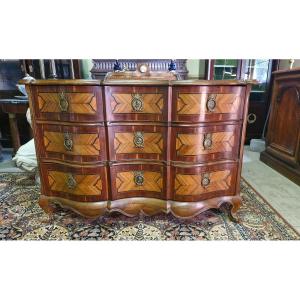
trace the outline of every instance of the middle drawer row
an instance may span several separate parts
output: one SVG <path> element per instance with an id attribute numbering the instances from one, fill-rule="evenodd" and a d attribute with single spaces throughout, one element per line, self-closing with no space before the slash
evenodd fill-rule
<path id="1" fill-rule="evenodd" d="M 76 126 L 41 124 L 37 129 L 39 138 L 39 145 L 42 158 L 79 162 L 122 161 L 137 159 L 168 161 L 167 160 L 196 163 L 226 159 L 238 159 L 239 137 L 241 133 L 241 127 L 238 122 L 237 124 L 198 126 L 175 126 L 171 127 L 154 125 L 114 125 L 106 127 L 102 126 Z"/>

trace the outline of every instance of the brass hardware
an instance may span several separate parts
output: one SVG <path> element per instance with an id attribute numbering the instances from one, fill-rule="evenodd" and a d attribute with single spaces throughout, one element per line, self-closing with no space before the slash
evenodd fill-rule
<path id="1" fill-rule="evenodd" d="M 142 186 L 144 183 L 144 175 L 142 171 L 135 171 L 134 174 L 134 181 L 137 186 Z"/>
<path id="2" fill-rule="evenodd" d="M 67 112 L 69 107 L 69 102 L 68 97 L 64 92 L 60 92 L 62 93 L 59 93 L 59 106 L 62 112 Z"/>
<path id="3" fill-rule="evenodd" d="M 208 111 L 213 112 L 216 106 L 216 96 L 218 95 L 214 94 L 209 94 L 207 97 L 207 101 L 206 106 Z"/>
<path id="4" fill-rule="evenodd" d="M 206 150 L 211 149 L 212 145 L 212 134 L 210 133 L 206 133 L 208 134 L 204 134 L 203 145 L 204 149 Z"/>
<path id="5" fill-rule="evenodd" d="M 257 118 L 256 114 L 252 113 L 248 114 L 247 118 L 247 122 L 250 124 L 255 123 L 257 119 Z"/>
<path id="6" fill-rule="evenodd" d="M 132 97 L 131 104 L 133 112 L 142 112 L 144 107 L 143 106 L 143 99 L 141 94 L 132 94 Z"/>
<path id="7" fill-rule="evenodd" d="M 72 151 L 73 147 L 73 143 L 72 134 L 68 133 L 64 133 L 64 145 L 66 149 L 66 150 L 71 151 Z"/>
<path id="8" fill-rule="evenodd" d="M 68 174 L 67 177 L 67 181 L 66 183 L 68 188 L 70 189 L 74 189 L 76 187 L 77 183 L 75 179 L 72 174 Z"/>
<path id="9" fill-rule="evenodd" d="M 202 179 L 201 183 L 203 187 L 207 187 L 210 183 L 209 173 L 204 173 L 202 177 Z"/>
<path id="10" fill-rule="evenodd" d="M 144 148 L 144 137 L 143 132 L 139 131 L 135 132 L 134 131 L 134 135 L 133 142 L 136 148 Z"/>

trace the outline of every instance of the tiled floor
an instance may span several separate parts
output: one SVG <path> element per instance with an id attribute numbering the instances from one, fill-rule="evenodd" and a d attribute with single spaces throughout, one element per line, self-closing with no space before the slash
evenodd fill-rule
<path id="1" fill-rule="evenodd" d="M 244 159 L 242 175 L 277 211 L 294 227 L 300 232 L 300 187 L 265 164 L 259 161 L 259 153 L 250 151 L 249 147 L 245 147 Z"/>
<path id="2" fill-rule="evenodd" d="M 243 166 L 242 175 L 265 199 L 300 233 L 300 187 L 260 161 L 259 160 L 259 153 L 250 151 L 249 147 L 245 147 L 244 161 Z M 10 160 L 9 153 L 4 157 L 8 159 L 0 164 L 0 172 L 15 172 L 21 169 L 14 167 L 14 163 Z"/>

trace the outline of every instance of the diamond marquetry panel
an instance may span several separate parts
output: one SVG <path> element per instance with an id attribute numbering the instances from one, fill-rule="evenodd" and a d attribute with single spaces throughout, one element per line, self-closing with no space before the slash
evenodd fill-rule
<path id="1" fill-rule="evenodd" d="M 211 134 L 211 138 L 212 144 L 210 148 L 205 149 L 204 144 L 204 139 L 205 135 L 204 133 L 192 134 L 177 134 L 176 141 L 176 150 L 178 156 L 191 156 L 205 154 L 223 152 L 227 152 L 232 151 L 235 143 L 235 136 L 234 132 L 217 132 Z"/>
<path id="2" fill-rule="evenodd" d="M 71 113 L 84 114 L 96 114 L 97 110 L 96 95 L 93 93 L 65 93 L 65 96 L 68 102 L 68 107 L 67 112 Z M 40 92 L 38 95 L 38 107 L 40 112 L 45 113 L 61 113 L 60 100 L 60 94 L 51 92 Z"/>
<path id="3" fill-rule="evenodd" d="M 140 94 L 142 98 L 143 102 L 143 109 L 140 111 L 133 111 L 132 104 L 132 94 L 128 94 L 116 93 L 117 94 L 112 94 L 113 98 L 114 99 L 110 102 L 111 106 L 112 113 L 117 114 L 131 113 L 146 114 L 162 114 L 162 112 L 164 105 L 164 95 L 162 94 Z"/>
<path id="4" fill-rule="evenodd" d="M 225 191 L 230 189 L 231 175 L 230 170 L 221 170 L 223 171 L 218 171 L 210 173 L 209 178 L 210 178 L 210 182 L 207 186 L 203 187 L 202 184 L 202 180 L 203 178 L 201 174 L 192 175 L 182 174 L 176 174 L 175 183 L 175 195 L 199 195 L 205 193 L 220 191 Z"/>
<path id="5" fill-rule="evenodd" d="M 135 183 L 134 176 L 134 172 L 130 171 L 126 171 L 128 172 L 118 172 L 116 176 L 116 185 L 117 191 L 118 193 L 122 192 L 133 191 L 143 191 L 158 192 L 162 192 L 163 188 L 163 179 L 162 174 L 158 172 L 144 171 L 143 174 L 144 180 L 143 185 L 138 185 Z"/>
<path id="6" fill-rule="evenodd" d="M 152 153 L 159 154 L 163 153 L 163 138 L 161 133 L 143 133 L 144 143 L 143 147 L 136 147 L 134 143 L 134 133 L 115 133 L 114 142 L 114 148 L 116 153 Z"/>
<path id="7" fill-rule="evenodd" d="M 56 152 L 68 154 L 73 155 L 83 155 L 87 156 L 92 155 L 99 155 L 100 150 L 101 146 L 99 135 L 95 133 L 83 134 L 71 134 L 72 141 L 73 145 L 71 150 L 67 150 L 64 144 L 64 133 L 58 132 L 54 132 L 44 131 L 44 142 L 45 150 L 51 152 Z"/>
<path id="8" fill-rule="evenodd" d="M 48 180 L 50 188 L 53 191 L 64 192 L 76 195 L 80 195 L 93 196 L 100 195 L 102 190 L 102 183 L 101 176 L 97 174 L 87 175 L 81 175 L 75 174 L 71 175 L 68 173 L 57 171 L 48 171 Z M 72 180 L 74 180 L 73 185 L 69 188 L 68 181 L 70 180 L 70 176 L 72 176 Z"/>
<path id="9" fill-rule="evenodd" d="M 177 100 L 177 115 L 191 115 L 211 113 L 237 113 L 239 109 L 241 102 L 241 96 L 234 94 L 216 94 L 215 103 L 216 101 L 216 106 L 212 112 L 208 111 L 207 106 L 207 99 L 210 94 L 201 93 L 195 94 L 187 94 L 179 93 Z"/>

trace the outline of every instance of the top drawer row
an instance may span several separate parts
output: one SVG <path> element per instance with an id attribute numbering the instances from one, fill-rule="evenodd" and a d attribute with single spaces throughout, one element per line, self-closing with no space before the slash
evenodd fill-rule
<path id="1" fill-rule="evenodd" d="M 176 122 L 205 122 L 234 120 L 238 120 L 242 118 L 244 94 L 244 86 L 188 86 L 172 87 L 172 102 L 168 105 L 168 98 L 169 88 L 162 86 L 134 86 L 105 86 L 102 94 L 100 86 L 32 86 L 33 108 L 37 119 L 44 120 L 82 122 L 101 122 L 105 120 L 103 111 L 106 109 L 106 117 L 107 121 L 152 121 L 167 122 L 169 113 L 171 110 L 171 121 Z M 105 97 L 105 107 L 103 104 L 103 97 Z"/>

